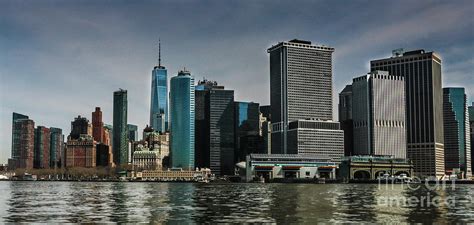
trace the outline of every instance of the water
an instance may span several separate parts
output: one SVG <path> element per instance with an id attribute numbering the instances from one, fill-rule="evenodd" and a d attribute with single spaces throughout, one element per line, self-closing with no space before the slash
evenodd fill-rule
<path id="1" fill-rule="evenodd" d="M 406 186 L 380 187 L 376 184 L 207 184 L 181 183 L 131 183 L 125 182 L 117 183 L 95 182 L 0 182 L 0 222 L 141 222 L 164 223 L 168 222 L 189 223 L 216 222 L 266 222 L 291 223 L 338 222 L 421 222 L 425 223 L 474 222 L 474 207 L 471 200 L 474 190 L 474 185 L 456 185 L 455 189 L 447 188 L 430 191 L 426 188 L 412 190 Z M 423 201 L 412 204 L 389 204 L 383 200 L 388 198 L 397 199 L 421 199 L 421 197 L 436 199 L 439 204 L 428 204 Z"/>

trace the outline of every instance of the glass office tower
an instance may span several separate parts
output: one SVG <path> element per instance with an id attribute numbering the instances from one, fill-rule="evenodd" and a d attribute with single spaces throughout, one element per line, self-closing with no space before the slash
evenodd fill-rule
<path id="1" fill-rule="evenodd" d="M 118 166 L 123 165 L 128 163 L 128 138 L 127 113 L 127 105 L 128 107 L 127 98 L 127 91 L 121 89 L 114 92 L 113 118 L 113 151 L 114 163 Z"/>
<path id="2" fill-rule="evenodd" d="M 170 118 L 171 122 L 170 126 L 171 150 L 171 166 L 177 168 L 182 168 L 186 170 L 194 170 L 195 160 L 194 162 L 195 134 L 194 130 L 195 128 L 195 95 L 194 80 L 189 71 L 179 71 L 178 75 L 172 78 L 170 84 Z"/>
<path id="3" fill-rule="evenodd" d="M 50 136 L 51 134 L 50 141 L 50 166 L 51 168 L 55 168 L 60 167 L 62 159 L 62 148 L 63 150 L 64 137 L 62 133 L 62 129 L 58 128 L 51 127 L 50 130 Z"/>
<path id="4" fill-rule="evenodd" d="M 444 142 L 445 152 L 445 167 L 447 172 L 454 174 L 455 170 L 459 170 L 466 176 L 471 176 L 471 157 L 469 131 L 469 120 L 467 104 L 467 99 L 464 88 L 443 88 L 443 104 L 444 126 L 444 136 L 445 144 Z"/>
<path id="5" fill-rule="evenodd" d="M 155 66 L 152 72 L 151 102 L 150 115 L 150 126 L 154 128 L 157 132 L 165 132 L 168 128 L 168 99 L 167 74 L 167 70 L 162 66 Z"/>
<path id="6" fill-rule="evenodd" d="M 152 75 L 151 95 L 150 116 L 150 126 L 155 130 L 159 132 L 163 132 L 168 131 L 168 94 L 167 75 L 167 71 L 165 67 L 161 65 L 161 45 L 159 42 L 159 50 L 158 65 L 153 68 Z"/>

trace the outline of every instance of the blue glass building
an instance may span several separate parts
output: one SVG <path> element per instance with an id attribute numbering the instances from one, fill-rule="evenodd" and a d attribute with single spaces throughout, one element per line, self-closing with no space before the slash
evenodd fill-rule
<path id="1" fill-rule="evenodd" d="M 150 113 L 150 126 L 154 128 L 157 132 L 164 132 L 168 130 L 168 96 L 167 75 L 167 71 L 165 67 L 159 65 L 155 66 L 152 72 L 151 100 Z"/>
<path id="2" fill-rule="evenodd" d="M 447 172 L 455 173 L 456 168 L 463 172 L 464 176 L 471 176 L 471 156 L 469 134 L 469 118 L 467 108 L 467 99 L 464 88 L 443 88 L 443 105 L 444 127 L 445 167 Z"/>
<path id="3" fill-rule="evenodd" d="M 171 152 L 170 151 L 171 159 L 171 166 L 177 168 L 182 168 L 186 170 L 193 170 L 195 162 L 194 160 L 195 136 L 195 98 L 194 79 L 188 71 L 180 71 L 177 76 L 171 78 L 170 85 L 170 118 L 171 122 L 170 126 Z"/>

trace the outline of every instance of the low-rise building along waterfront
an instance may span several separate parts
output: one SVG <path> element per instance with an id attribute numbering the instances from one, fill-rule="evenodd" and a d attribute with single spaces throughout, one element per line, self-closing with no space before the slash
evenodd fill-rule
<path id="1" fill-rule="evenodd" d="M 313 155 L 283 154 L 251 154 L 246 157 L 245 174 L 245 180 L 249 182 L 256 178 L 263 178 L 267 181 L 277 178 L 301 178 L 312 179 L 317 178 L 336 179 L 336 173 L 337 163 L 332 162 L 330 158 Z"/>
<path id="2" fill-rule="evenodd" d="M 413 165 L 409 159 L 403 158 L 395 158 L 391 156 L 351 156 L 343 158 L 343 159 L 340 165 L 340 178 L 347 181 L 350 180 L 374 180 L 380 177 L 387 175 L 394 176 L 398 176 L 404 174 L 409 177 L 413 176 Z"/>

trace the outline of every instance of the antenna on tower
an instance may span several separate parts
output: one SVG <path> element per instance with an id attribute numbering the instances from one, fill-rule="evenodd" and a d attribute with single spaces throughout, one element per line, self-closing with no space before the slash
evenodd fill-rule
<path id="1" fill-rule="evenodd" d="M 161 67 L 161 42 L 159 38 L 159 47 L 158 45 L 159 49 L 159 53 L 158 62 L 158 66 Z"/>

